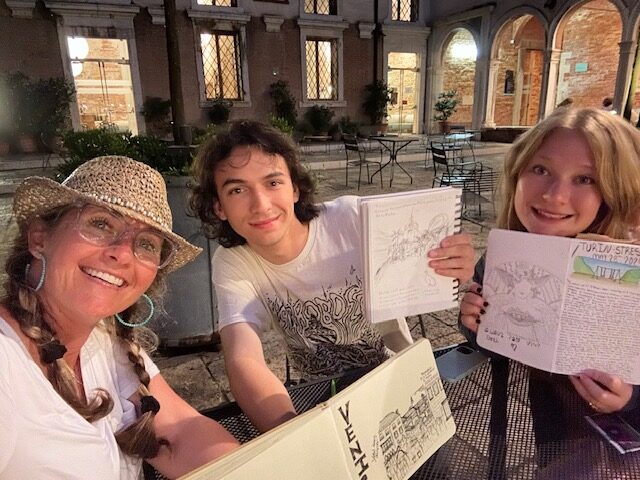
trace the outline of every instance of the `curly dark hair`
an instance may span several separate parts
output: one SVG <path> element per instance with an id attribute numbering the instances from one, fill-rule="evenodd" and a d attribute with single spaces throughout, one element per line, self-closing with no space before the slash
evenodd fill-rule
<path id="1" fill-rule="evenodd" d="M 231 123 L 226 131 L 220 132 L 206 142 L 200 149 L 192 166 L 192 172 L 195 182 L 191 189 L 189 204 L 191 211 L 201 220 L 204 234 L 209 238 L 215 239 L 224 247 L 232 247 L 245 244 L 246 240 L 233 229 L 228 221 L 220 219 L 214 211 L 214 205 L 218 198 L 214 175 L 219 165 L 228 159 L 233 149 L 240 146 L 256 147 L 266 153 L 283 157 L 289 171 L 293 185 L 298 189 L 299 199 L 294 206 L 294 213 L 299 221 L 306 224 L 319 214 L 320 208 L 314 201 L 314 184 L 311 176 L 301 163 L 297 149 L 291 140 L 274 128 L 257 121 L 247 120 L 239 120 Z"/>

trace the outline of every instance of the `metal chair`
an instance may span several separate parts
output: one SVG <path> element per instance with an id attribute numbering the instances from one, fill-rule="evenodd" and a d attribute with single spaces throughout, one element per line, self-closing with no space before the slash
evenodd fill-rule
<path id="1" fill-rule="evenodd" d="M 478 171 L 482 171 L 482 163 L 474 161 L 465 162 L 461 161 L 454 162 L 449 156 L 450 151 L 444 148 L 444 145 L 431 142 L 431 149 L 434 171 L 434 175 L 432 183 L 432 189 L 439 181 L 439 186 L 450 185 L 454 184 L 458 185 L 474 181 L 470 174 Z M 440 175 L 437 170 L 439 166 L 445 170 Z"/>
<path id="2" fill-rule="evenodd" d="M 366 166 L 367 172 L 367 182 L 371 184 L 371 180 L 369 170 L 369 164 L 373 163 L 380 167 L 381 167 L 383 160 L 383 152 L 382 148 L 368 147 L 362 144 L 360 140 L 354 135 L 348 134 L 344 134 L 343 139 L 346 157 L 345 174 L 346 185 L 348 185 L 348 174 L 349 166 L 358 166 L 359 171 L 358 182 L 358 189 L 360 188 L 362 168 L 363 165 Z M 370 153 L 380 153 L 380 160 L 368 159 L 366 155 Z M 357 158 L 349 158 L 349 152 L 357 152 Z M 382 174 L 380 175 L 381 189 L 383 186 Z"/>

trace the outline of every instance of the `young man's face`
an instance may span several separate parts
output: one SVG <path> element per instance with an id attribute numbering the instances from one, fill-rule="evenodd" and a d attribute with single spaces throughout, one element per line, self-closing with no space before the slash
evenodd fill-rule
<path id="1" fill-rule="evenodd" d="M 286 263 L 296 257 L 304 247 L 308 229 L 295 217 L 294 204 L 299 200 L 299 192 L 292 182 L 289 170 L 284 159 L 279 155 L 270 155 L 255 147 L 235 147 L 228 158 L 216 168 L 214 177 L 218 198 L 214 205 L 214 210 L 220 219 L 228 221 L 237 234 L 243 237 L 251 248 L 268 261 L 278 264 Z"/>

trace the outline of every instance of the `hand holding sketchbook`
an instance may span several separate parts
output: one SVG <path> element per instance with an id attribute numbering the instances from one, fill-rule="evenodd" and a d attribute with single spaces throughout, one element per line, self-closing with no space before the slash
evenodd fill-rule
<path id="1" fill-rule="evenodd" d="M 449 187 L 362 197 L 360 201 L 360 214 L 362 230 L 362 244 L 364 276 L 365 314 L 372 323 L 450 308 L 457 306 L 458 280 L 435 274 L 428 264 L 427 252 L 438 246 L 443 238 L 459 231 L 461 190 Z"/>
<path id="2" fill-rule="evenodd" d="M 243 480 L 257 478 L 264 480 L 388 479 L 401 480 L 408 478 L 445 442 L 455 433 L 455 426 L 428 340 L 422 339 L 406 349 L 324 403 L 253 440 L 240 448 L 184 477 L 190 480 L 214 479 L 219 480 Z"/>
<path id="3" fill-rule="evenodd" d="M 640 384 L 640 323 L 638 319 L 640 308 L 640 246 L 635 245 L 540 235 L 504 230 L 492 230 L 489 235 L 482 295 L 489 304 L 482 318 L 477 338 L 480 346 L 539 369 L 562 374 L 576 374 L 586 369 L 591 368 L 620 376 L 627 383 Z"/>

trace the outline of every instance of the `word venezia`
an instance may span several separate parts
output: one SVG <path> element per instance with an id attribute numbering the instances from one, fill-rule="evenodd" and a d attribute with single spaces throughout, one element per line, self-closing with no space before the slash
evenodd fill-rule
<path id="1" fill-rule="evenodd" d="M 367 480 L 368 478 L 365 473 L 369 468 L 367 461 L 366 455 L 363 451 L 357 438 L 352 425 L 349 419 L 349 400 L 346 404 L 338 408 L 339 411 L 346 425 L 344 430 L 348 443 L 350 452 L 354 466 L 360 468 L 358 475 L 361 480 Z"/>

